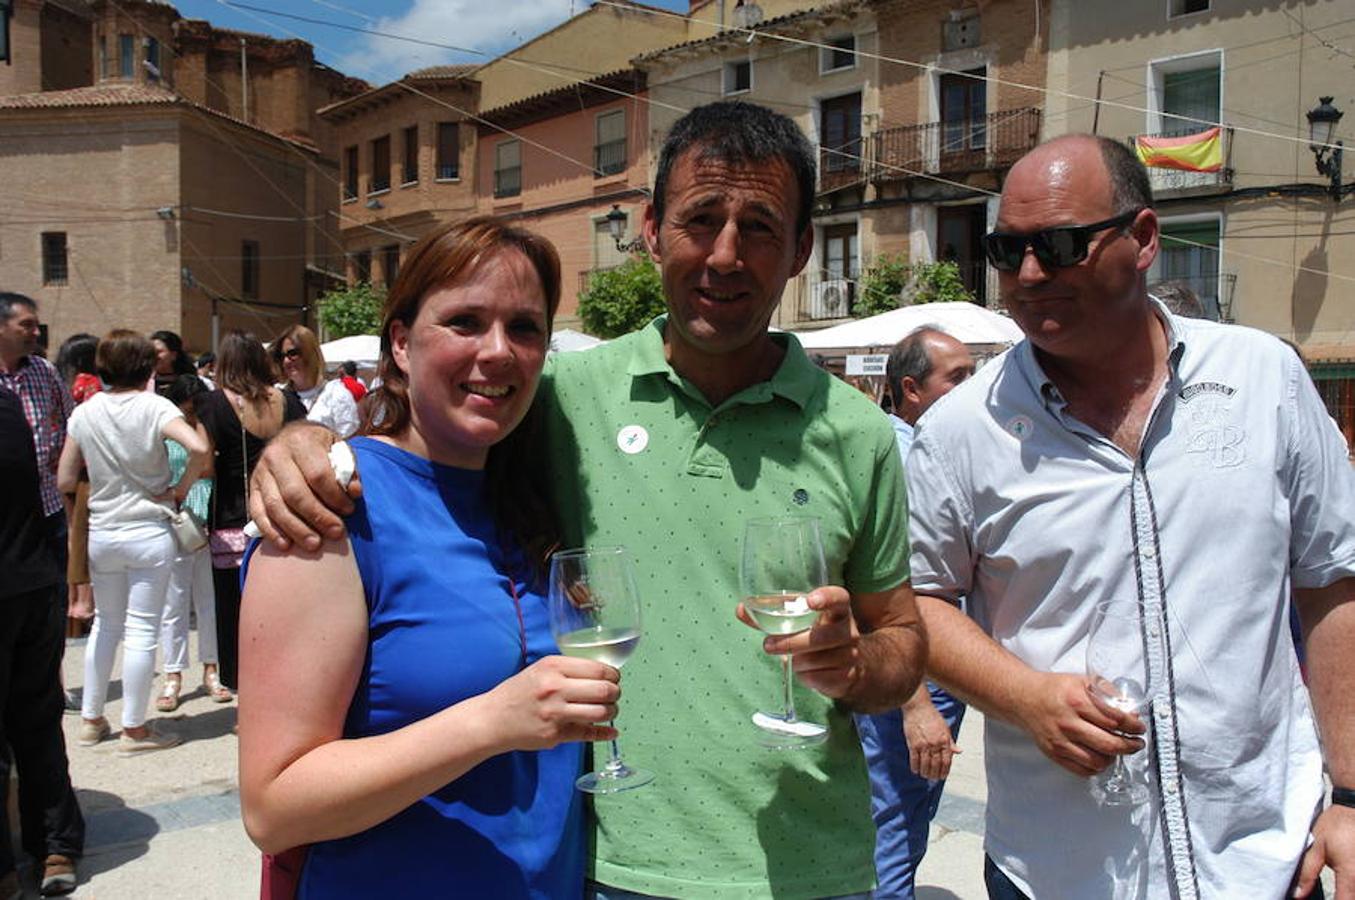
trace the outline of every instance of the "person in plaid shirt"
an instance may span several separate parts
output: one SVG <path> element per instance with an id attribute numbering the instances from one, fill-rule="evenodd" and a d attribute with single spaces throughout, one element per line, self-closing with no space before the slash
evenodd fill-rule
<path id="1" fill-rule="evenodd" d="M 65 619 L 66 519 L 54 472 L 65 440 L 67 421 L 75 402 L 53 365 L 37 354 L 40 330 L 36 301 L 22 294 L 0 291 L 0 387 L 17 395 L 34 439 L 45 530 L 60 572 L 60 583 L 51 590 L 50 602 L 56 609 L 35 615 L 47 624 L 45 629 L 26 629 L 22 642 L 1 647 L 0 666 L 25 665 L 22 681 L 28 694 L 13 696 L 19 682 L 5 678 L 12 699 L 24 705 L 26 718 L 21 741 L 10 740 L 21 779 L 19 793 L 20 821 L 24 848 L 42 866 L 40 886 L 43 896 L 68 893 L 76 887 L 75 863 L 83 853 L 85 825 L 70 782 L 61 723 L 62 710 L 59 674 Z M 0 780 L 9 781 L 7 753 L 0 765 Z M 27 665 L 40 658 L 43 662 L 37 672 Z"/>
<path id="2" fill-rule="evenodd" d="M 55 470 L 66 435 L 66 424 L 74 404 L 73 398 L 63 383 L 54 365 L 38 355 L 39 323 L 36 302 L 23 294 L 0 292 L 0 384 L 19 396 L 34 437 L 41 481 L 40 486 L 44 514 L 57 531 L 64 531 L 64 521 L 54 522 L 54 517 L 62 515 L 62 502 L 56 487 Z"/>

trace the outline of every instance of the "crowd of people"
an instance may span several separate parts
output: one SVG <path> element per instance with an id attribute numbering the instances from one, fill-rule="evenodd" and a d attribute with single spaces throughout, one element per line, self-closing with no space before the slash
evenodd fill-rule
<path id="1" fill-rule="evenodd" d="M 560 262 L 549 242 L 517 226 L 480 218 L 439 228 L 416 244 L 387 296 L 379 387 L 362 399 L 360 425 L 337 388 L 320 383 L 314 334 L 291 328 L 271 346 L 234 332 L 219 347 L 212 390 L 188 389 L 178 340 L 114 331 L 93 350 L 100 386 L 56 433 L 40 413 L 25 449 L 27 521 L 13 539 L 61 553 L 60 496 L 75 504 L 86 464 L 95 631 L 86 668 L 82 737 L 102 740 L 103 653 L 121 638 L 129 657 L 121 742 L 127 753 L 165 748 L 175 739 L 144 723 L 148 666 L 175 568 L 173 519 L 213 460 L 208 512 L 219 684 L 240 691 L 240 799 L 246 830 L 263 851 L 267 897 L 365 896 L 389 887 L 436 896 L 637 898 L 764 896 L 818 898 L 910 897 L 966 704 L 985 714 L 988 795 L 983 876 L 991 899 L 1321 897 L 1320 870 L 1334 869 L 1338 900 L 1355 893 L 1355 686 L 1346 659 L 1355 629 L 1355 470 L 1298 357 L 1271 335 L 1179 315 L 1146 290 L 1160 235 L 1144 168 L 1118 142 L 1077 134 L 1043 143 L 1011 168 L 985 250 L 1024 340 L 976 372 L 969 350 L 936 328 L 913 333 L 891 353 L 886 377 L 895 418 L 812 363 L 794 336 L 768 329 L 786 283 L 812 259 L 815 153 L 791 119 L 752 104 L 720 103 L 697 107 L 674 124 L 661 150 L 642 237 L 661 270 L 668 314 L 587 354 L 546 355 L 560 293 Z M 551 635 L 545 571 L 553 548 L 624 545 L 633 553 L 647 624 L 626 676 L 594 659 L 561 656 Z M 829 576 L 805 601 L 818 617 L 805 631 L 754 638 L 737 575 L 743 522 L 765 516 L 817 518 Z M 1162 689 L 1140 713 L 1098 695 L 1086 671 L 1087 640 L 1098 605 L 1134 602 L 1140 639 Z M 748 722 L 788 656 L 799 713 L 828 727 L 825 741 L 794 751 L 758 748 Z M 643 788 L 581 801 L 582 744 L 616 738 L 658 776 Z M 1100 805 L 1087 783 L 1128 754 L 1149 794 L 1129 808 Z M 74 885 L 75 831 L 29 837 L 25 845 Z M 44 363 L 16 364 L 0 342 L 1 385 L 45 371 Z M 1301 620 L 1309 683 L 1302 679 L 1287 625 L 1292 605 Z M 45 752 L 15 744 L 10 696 L 5 730 L 21 773 Z M 186 563 L 173 616 L 184 619 L 198 566 Z M 351 473 L 332 445 L 353 428 Z M 39 475 L 59 455 L 55 483 L 44 493 Z M 74 404 L 65 386 L 42 409 Z M 46 785 L 48 810 L 71 790 Z M 142 389 L 163 379 L 174 403 Z M 250 518 L 266 539 L 244 540 Z"/>
<path id="2" fill-rule="evenodd" d="M 70 782 L 61 724 L 62 707 L 81 716 L 76 742 L 91 748 L 115 735 L 104 711 L 116 655 L 122 650 L 122 704 L 116 751 L 125 757 L 177 746 L 183 737 L 149 718 L 158 657 L 162 676 L 153 707 L 160 713 L 175 712 L 183 695 L 191 632 L 195 628 L 203 694 L 220 704 L 234 701 L 240 569 L 248 469 L 266 440 L 286 422 L 308 416 L 296 386 L 316 394 L 329 385 L 348 400 L 347 418 L 317 415 L 316 420 L 342 434 L 357 430 L 356 395 L 339 376 L 325 382 L 320 364 L 302 386 L 251 333 L 230 332 L 219 351 L 193 360 L 178 334 L 164 329 L 149 335 L 118 328 L 101 337 L 76 333 L 61 344 L 53 365 L 41 353 L 39 306 L 27 296 L 4 291 L 0 296 L 0 399 L 4 415 L 5 510 L 0 526 L 1 593 L 9 607 L 0 644 L 4 736 L 9 745 L 2 790 L 7 790 L 10 759 L 19 773 L 23 848 L 35 858 L 44 895 L 66 893 L 76 886 L 75 864 L 82 854 L 84 825 Z M 60 668 L 67 619 L 89 623 L 82 689 L 62 692 Z M 16 896 L 15 866 L 7 837 L 0 841 L 0 897 Z M 273 338 L 299 341 L 319 361 L 318 344 L 310 331 L 297 327 Z"/>

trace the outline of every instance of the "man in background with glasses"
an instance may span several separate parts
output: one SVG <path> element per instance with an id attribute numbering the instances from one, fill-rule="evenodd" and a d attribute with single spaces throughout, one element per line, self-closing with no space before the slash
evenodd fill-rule
<path id="1" fill-rule="evenodd" d="M 907 459 L 914 581 L 931 638 L 929 675 L 987 716 L 986 882 L 994 898 L 1309 896 L 1324 863 L 1334 868 L 1342 899 L 1355 893 L 1355 685 L 1346 658 L 1355 642 L 1355 474 L 1300 361 L 1281 341 L 1252 330 L 1175 316 L 1146 292 L 1146 278 L 1159 250 L 1159 229 L 1146 172 L 1125 145 L 1102 138 L 1074 134 L 1040 145 L 1011 168 L 993 231 L 984 242 L 1007 308 L 1027 338 L 934 406 Z M 1114 598 L 1139 599 L 1147 611 L 1142 628 L 1166 633 L 1167 655 L 1151 663 L 1164 686 L 1142 721 L 1093 699 L 1084 676 L 1086 638 L 1094 604 Z M 1099 807 L 1086 779 L 1148 743 L 1152 750 L 1129 759 L 1153 790 L 1150 802 L 1138 807 Z M 1291 586 L 1303 618 L 1311 656 L 1311 697 L 1304 691 L 1285 622 Z M 1325 812 L 1319 730 L 1335 792 Z M 965 595 L 968 618 L 951 604 Z"/>

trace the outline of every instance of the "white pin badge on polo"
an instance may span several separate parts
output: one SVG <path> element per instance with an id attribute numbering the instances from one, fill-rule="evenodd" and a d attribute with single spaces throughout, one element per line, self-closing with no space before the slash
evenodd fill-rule
<path id="1" fill-rule="evenodd" d="M 637 454 L 646 449 L 649 439 L 648 431 L 642 425 L 629 425 L 622 428 L 617 435 L 617 446 L 623 452 L 630 455 Z"/>
<path id="2" fill-rule="evenodd" d="M 1031 419 L 1024 415 L 1017 415 L 1010 419 L 1005 426 L 1005 430 L 1019 441 L 1024 442 L 1033 433 L 1034 425 Z"/>

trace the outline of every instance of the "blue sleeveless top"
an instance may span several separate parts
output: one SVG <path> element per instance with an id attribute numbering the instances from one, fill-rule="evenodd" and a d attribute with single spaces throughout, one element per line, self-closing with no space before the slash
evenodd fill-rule
<path id="1" fill-rule="evenodd" d="M 369 612 L 369 650 L 344 728 L 345 738 L 388 733 L 490 689 L 541 657 L 558 652 L 551 635 L 545 597 L 524 584 L 521 555 L 502 549 L 486 498 L 483 473 L 440 465 L 370 438 L 352 438 L 364 493 L 347 525 Z M 516 751 L 491 758 L 384 823 L 351 837 L 312 845 L 302 876 L 300 897 L 380 897 L 394 890 L 401 896 L 528 898 L 576 898 L 582 895 L 586 849 L 580 795 L 572 785 L 581 768 L 583 745 L 574 742 L 539 752 Z"/>

